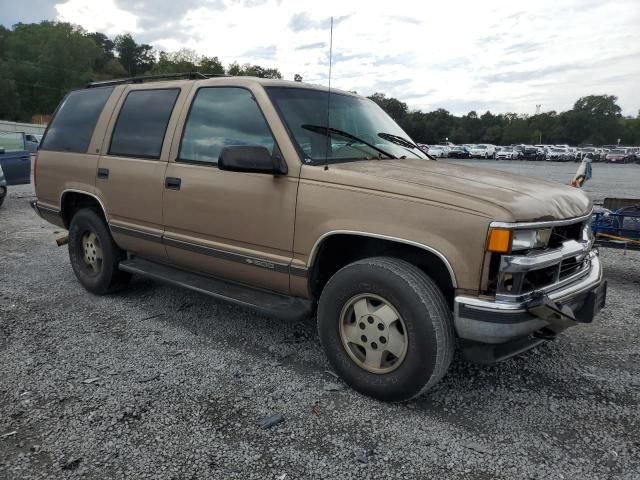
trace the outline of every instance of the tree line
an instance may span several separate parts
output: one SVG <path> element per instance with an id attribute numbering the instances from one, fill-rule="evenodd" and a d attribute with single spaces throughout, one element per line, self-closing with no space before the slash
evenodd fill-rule
<path id="1" fill-rule="evenodd" d="M 226 66 L 216 57 L 203 56 L 192 50 L 184 49 L 174 52 L 157 51 L 150 45 L 136 42 L 130 34 L 119 35 L 112 39 L 100 32 L 89 32 L 69 23 L 45 21 L 40 23 L 26 24 L 19 23 L 10 28 L 0 27 L 0 119 L 30 121 L 34 115 L 51 114 L 65 93 L 93 81 L 147 74 L 163 74 L 196 71 L 207 74 L 249 75 L 265 78 L 283 78 L 279 70 L 258 65 L 232 63 Z M 395 119 L 414 140 L 421 143 L 432 144 L 447 140 L 456 143 L 478 143 L 509 144 L 520 143 L 615 144 L 619 138 L 622 144 L 640 144 L 640 114 L 635 118 L 623 117 L 615 95 L 593 95 L 580 98 L 570 110 L 558 113 L 554 111 L 531 115 L 511 113 L 499 114 L 471 112 L 459 117 L 442 108 L 428 112 L 409 109 L 406 103 L 382 93 L 376 93 L 369 97 Z"/>
<path id="2" fill-rule="evenodd" d="M 438 109 L 430 112 L 410 111 L 405 103 L 381 93 L 377 93 L 369 97 L 379 105 L 417 142 L 428 144 L 434 144 L 447 140 L 457 144 L 474 143 L 488 143 L 497 145 L 526 144 L 547 144 L 594 145 L 615 144 L 620 140 L 621 145 L 640 145 L 640 111 L 636 118 L 623 117 L 615 95 L 591 95 L 582 97 L 576 101 L 572 109 L 560 113 L 553 111 L 531 115 L 511 113 L 493 114 L 489 111 L 482 114 L 472 111 L 465 115 L 456 116 L 444 109 Z"/>
<path id="3" fill-rule="evenodd" d="M 247 75 L 268 78 L 283 78 L 278 69 L 262 67 L 258 65 L 231 63 L 225 67 L 218 57 L 206 57 L 188 49 L 173 52 L 155 51 L 151 45 L 137 43 L 130 34 L 119 35 L 112 39 L 100 32 L 88 32 L 77 26 L 68 23 L 46 21 L 39 23 L 26 24 L 18 23 L 10 29 L 0 25 L 0 120 L 30 121 L 34 115 L 51 114 L 66 92 L 83 86 L 90 82 L 147 74 L 164 74 L 196 71 L 207 74 Z"/>

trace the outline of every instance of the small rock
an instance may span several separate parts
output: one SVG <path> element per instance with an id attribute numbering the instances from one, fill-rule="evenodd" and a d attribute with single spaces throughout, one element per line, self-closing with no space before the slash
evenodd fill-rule
<path id="1" fill-rule="evenodd" d="M 368 463 L 368 458 L 366 450 L 361 450 L 356 453 L 355 458 L 356 461 L 362 463 Z"/>
<path id="2" fill-rule="evenodd" d="M 266 429 L 270 428 L 275 425 L 284 421 L 284 415 L 280 413 L 275 414 L 264 418 L 257 421 L 256 424 L 262 429 Z"/>
<path id="3" fill-rule="evenodd" d="M 78 468 L 82 460 L 81 456 L 68 461 L 64 464 L 61 466 L 62 470 L 72 471 Z"/>
<path id="4" fill-rule="evenodd" d="M 343 389 L 343 386 L 339 384 L 333 383 L 326 383 L 323 388 L 326 391 L 331 392 L 335 391 L 339 391 Z"/>

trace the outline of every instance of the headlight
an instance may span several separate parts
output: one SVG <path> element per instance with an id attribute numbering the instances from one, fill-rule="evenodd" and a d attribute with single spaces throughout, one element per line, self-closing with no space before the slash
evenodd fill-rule
<path id="1" fill-rule="evenodd" d="M 487 250 L 491 252 L 500 253 L 509 253 L 513 251 L 519 251 L 547 247 L 551 236 L 552 229 L 550 228 L 523 230 L 514 230 L 502 228 L 490 228 L 487 244 Z"/>
<path id="2" fill-rule="evenodd" d="M 512 245 L 512 250 L 514 251 L 541 248 L 547 247 L 551 236 L 552 228 L 544 228 L 546 229 L 526 230 L 515 230 L 513 234 Z"/>

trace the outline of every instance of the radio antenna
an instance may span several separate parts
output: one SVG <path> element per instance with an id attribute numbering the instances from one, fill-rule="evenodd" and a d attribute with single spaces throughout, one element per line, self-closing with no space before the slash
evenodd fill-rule
<path id="1" fill-rule="evenodd" d="M 333 17 L 331 17 L 330 22 L 330 38 L 329 61 L 329 75 L 328 82 L 327 105 L 326 135 L 325 163 L 324 170 L 328 170 L 329 156 L 330 149 L 331 145 L 330 138 L 330 109 L 331 87 L 332 65 L 332 49 L 333 27 Z"/>

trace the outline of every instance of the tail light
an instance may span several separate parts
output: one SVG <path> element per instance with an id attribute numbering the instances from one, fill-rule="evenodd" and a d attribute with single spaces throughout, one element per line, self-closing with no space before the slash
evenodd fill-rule
<path id="1" fill-rule="evenodd" d="M 37 171 L 39 154 L 39 150 L 37 150 L 35 156 L 34 164 L 33 175 L 34 187 L 37 187 Z"/>

